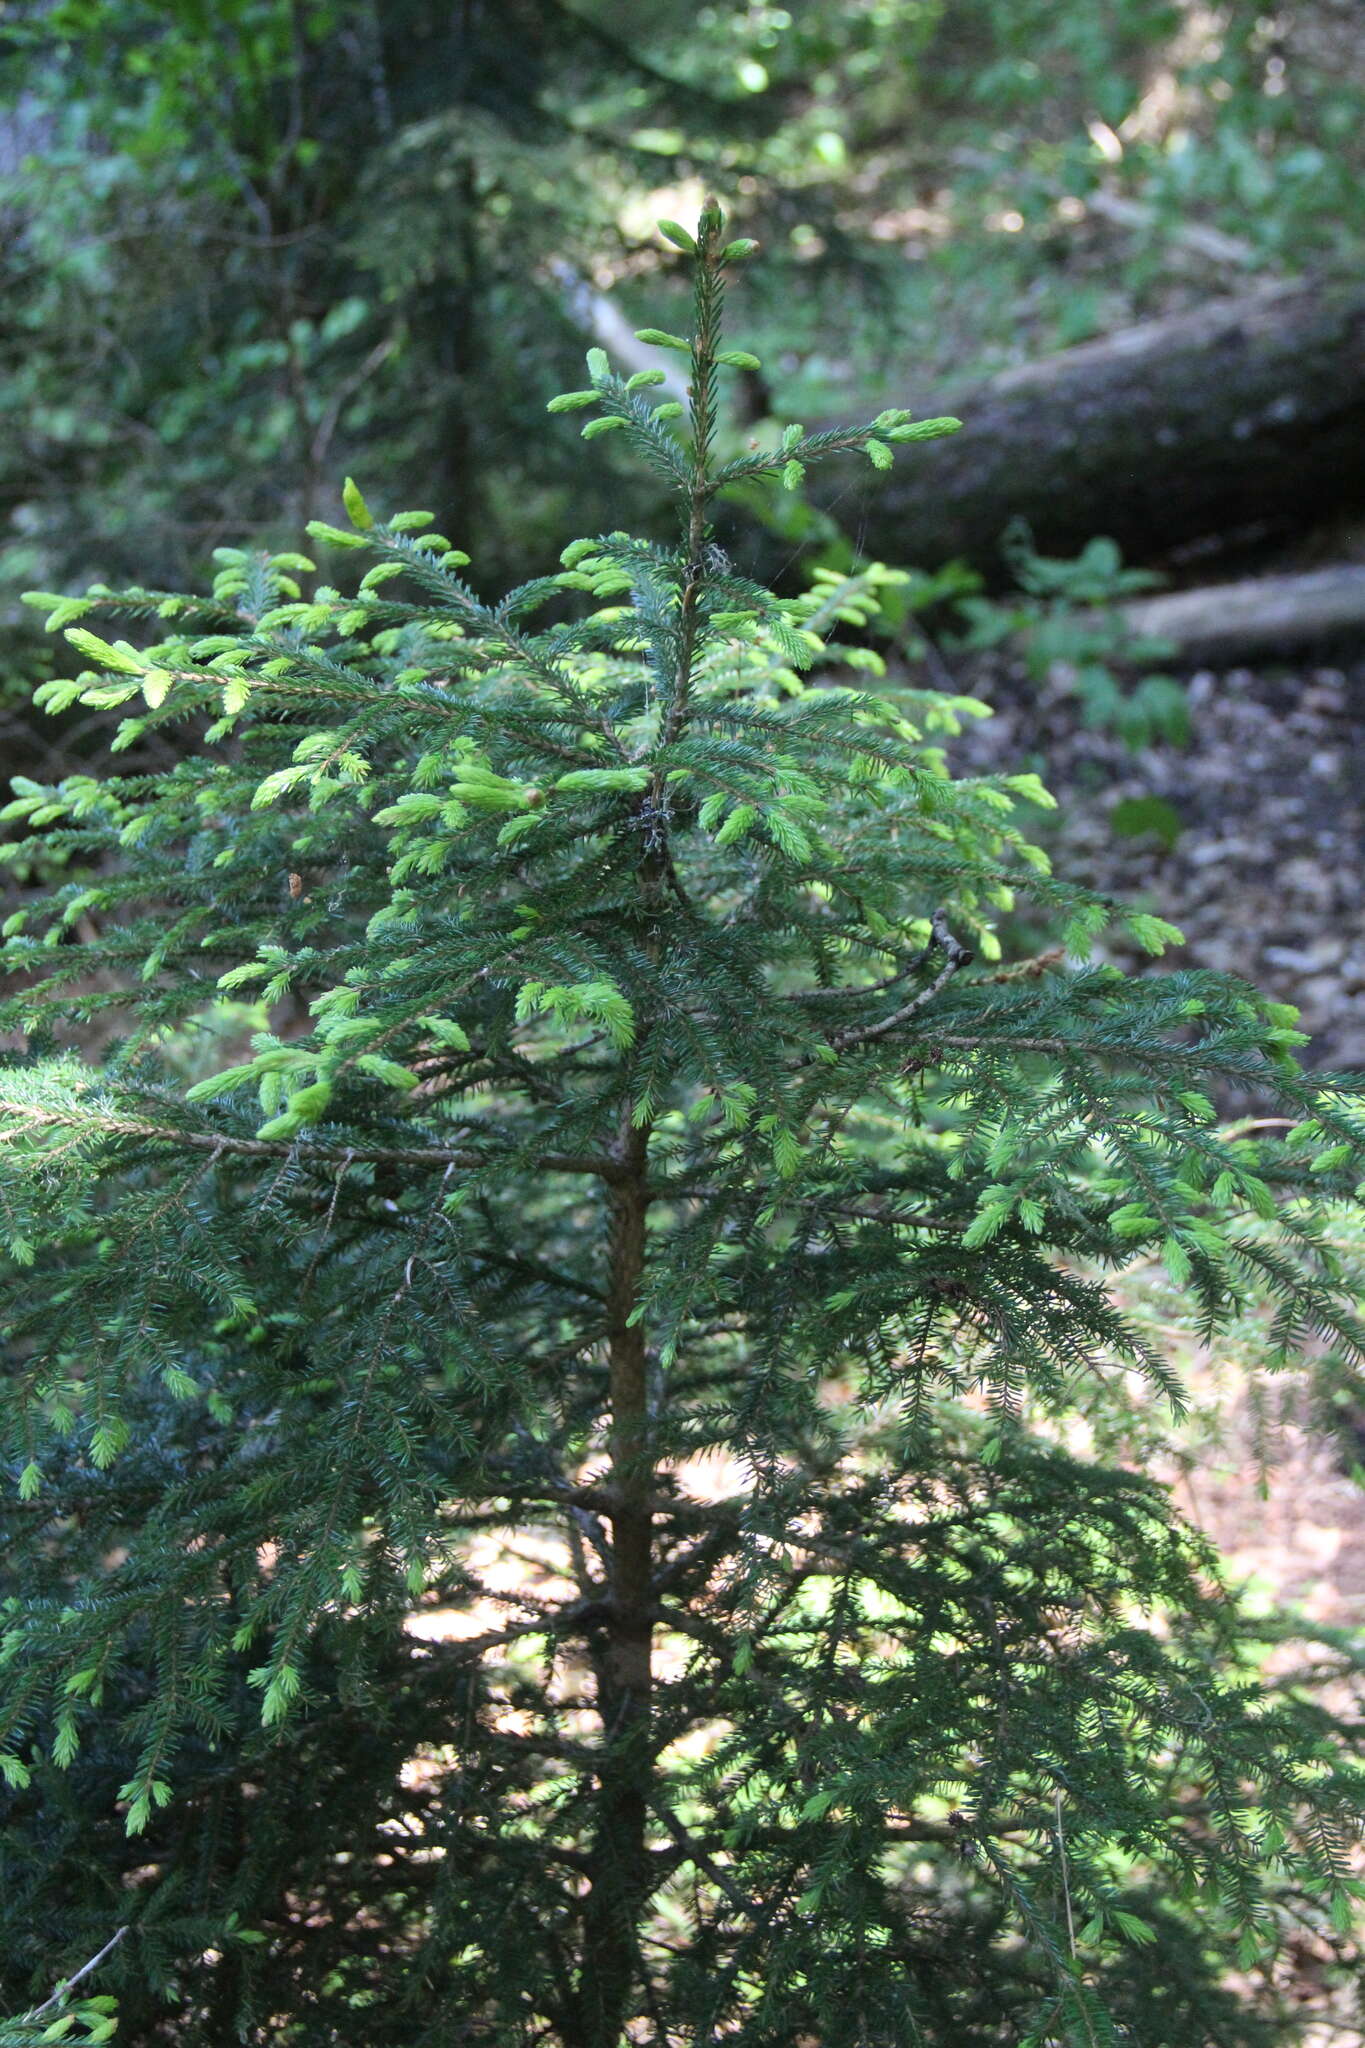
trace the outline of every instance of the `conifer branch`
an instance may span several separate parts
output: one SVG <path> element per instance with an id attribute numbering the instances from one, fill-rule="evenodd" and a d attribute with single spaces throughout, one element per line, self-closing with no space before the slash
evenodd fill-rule
<path id="1" fill-rule="evenodd" d="M 89 1977 L 124 1939 L 128 1932 L 127 1926 L 121 1926 L 88 1961 L 66 1978 L 42 2004 L 24 2016 L 31 2024 L 60 2008 L 75 1987 Z"/>
<path id="2" fill-rule="evenodd" d="M 955 938 L 948 926 L 942 909 L 934 911 L 931 920 L 932 944 L 945 954 L 944 965 L 929 986 L 880 1022 L 864 1027 L 853 1027 L 835 1034 L 829 1042 L 838 1052 L 877 1039 L 898 1028 L 931 1002 L 961 968 L 971 963 L 975 955 Z"/>
<path id="3" fill-rule="evenodd" d="M 683 1862 L 692 1864 L 718 1888 L 737 1911 L 760 1925 L 765 1922 L 765 1910 L 746 1897 L 718 1865 L 710 1853 L 682 1823 L 675 1812 L 661 1800 L 652 1800 L 650 1805 L 677 1845 Z"/>
<path id="4" fill-rule="evenodd" d="M 0 1144 L 36 1129 L 58 1127 L 110 1137 L 140 1138 L 177 1148 L 190 1148 L 230 1156 L 324 1162 L 330 1165 L 362 1164 L 408 1166 L 423 1169 L 462 1167 L 475 1172 L 510 1162 L 505 1155 L 432 1145 L 408 1147 L 316 1144 L 295 1139 L 267 1140 L 200 1131 L 71 1108 L 49 1110 L 26 1105 L 7 1109 L 13 1128 L 9 1134 L 0 1131 Z M 546 1152 L 535 1155 L 537 1168 L 549 1172 L 592 1176 L 610 1183 L 620 1179 L 621 1167 L 609 1157 Z"/>

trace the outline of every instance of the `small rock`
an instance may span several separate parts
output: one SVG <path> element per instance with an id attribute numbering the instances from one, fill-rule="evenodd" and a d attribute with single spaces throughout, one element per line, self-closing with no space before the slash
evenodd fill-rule
<path id="1" fill-rule="evenodd" d="M 1270 965 L 1297 973 L 1308 974 L 1339 961 L 1345 950 L 1344 940 L 1327 936 L 1315 940 L 1307 947 L 1297 948 L 1270 946 L 1265 949 L 1262 957 Z"/>
<path id="2" fill-rule="evenodd" d="M 1283 862 L 1279 868 L 1279 878 L 1282 890 L 1300 893 L 1313 903 L 1323 902 L 1331 894 L 1331 877 L 1325 874 L 1316 859 L 1299 856 Z"/>
<path id="3" fill-rule="evenodd" d="M 1207 842 L 1191 847 L 1185 857 L 1190 866 L 1201 868 L 1213 863 L 1242 857 L 1252 849 L 1246 840 L 1232 839 Z"/>
<path id="4" fill-rule="evenodd" d="M 1337 977 L 1329 975 L 1313 976 L 1300 984 L 1294 997 L 1304 1014 L 1316 1024 L 1331 1021 L 1341 1006 L 1342 996 L 1341 984 Z"/>

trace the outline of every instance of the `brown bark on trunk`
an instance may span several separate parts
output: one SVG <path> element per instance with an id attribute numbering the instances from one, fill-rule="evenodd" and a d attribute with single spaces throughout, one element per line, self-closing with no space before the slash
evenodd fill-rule
<path id="1" fill-rule="evenodd" d="M 610 1221 L 607 1302 L 610 1434 L 611 1552 L 606 1639 L 595 1656 L 597 1702 L 604 1730 L 595 1829 L 590 1855 L 578 2004 L 584 2048 L 621 2048 L 640 1971 L 639 1928 L 653 1885 L 647 1836 L 654 1771 L 652 1728 L 653 1497 L 655 1448 L 650 1405 L 648 1340 L 641 1314 L 646 1269 L 650 1125 L 633 1121 L 631 1090 L 626 1086 L 615 1147 L 617 1173 L 609 1185 Z M 710 200 L 701 213 L 689 397 L 694 443 L 686 501 L 688 562 L 680 597 L 672 697 L 664 720 L 663 741 L 669 744 L 685 726 L 703 581 L 723 245 L 723 214 Z M 635 808 L 644 848 L 638 871 L 646 949 L 657 966 L 666 944 L 660 918 L 669 870 L 665 776 L 659 768 Z M 638 1018 L 640 1041 L 648 1037 L 649 1020 Z"/>
<path id="2" fill-rule="evenodd" d="M 637 1973 L 638 1922 L 651 1885 L 646 1837 L 652 1761 L 650 1746 L 653 1527 L 650 1505 L 653 1479 L 648 1398 L 648 1360 L 644 1326 L 631 1319 L 639 1305 L 646 1247 L 648 1130 L 631 1128 L 627 1104 L 617 1154 L 624 1174 L 610 1189 L 608 1348 L 612 1511 L 611 1580 L 606 1639 L 596 1661 L 597 1694 L 604 1739 L 594 1838 L 591 1853 L 580 1993 L 585 2048 L 619 2048 Z"/>
<path id="3" fill-rule="evenodd" d="M 817 492 L 847 527 L 859 523 L 862 551 L 896 564 L 931 567 L 961 556 L 991 574 L 1000 573 L 999 537 L 1011 518 L 1023 517 L 1043 552 L 1072 552 L 1095 534 L 1113 535 L 1132 561 L 1159 561 L 1201 543 L 1241 542 L 1318 522 L 1330 511 L 1365 509 L 1365 291 L 1357 286 L 1272 285 L 1171 318 L 1144 324 L 958 391 L 912 392 L 907 400 L 925 415 L 952 411 L 965 421 L 959 434 L 908 451 L 885 482 L 845 460 L 820 473 Z M 858 520 L 848 514 L 849 481 L 857 484 Z"/>

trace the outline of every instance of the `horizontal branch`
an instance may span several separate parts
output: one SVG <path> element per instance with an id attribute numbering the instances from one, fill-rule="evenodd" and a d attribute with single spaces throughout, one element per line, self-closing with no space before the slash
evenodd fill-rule
<path id="1" fill-rule="evenodd" d="M 768 1913 L 744 1895 L 714 1860 L 707 1849 L 690 1832 L 662 1799 L 650 1800 L 651 1808 L 672 1837 L 681 1853 L 682 1862 L 691 1864 L 713 1883 L 739 1912 L 763 1926 Z"/>
<path id="2" fill-rule="evenodd" d="M 1045 1809 L 1040 1809 L 1036 1816 L 1000 1821 L 985 1825 L 978 1820 L 968 1820 L 965 1816 L 940 1822 L 923 1820 L 886 1820 L 878 1832 L 881 1840 L 891 1844 L 903 1842 L 949 1846 L 961 1849 L 975 1839 L 1005 1840 L 1051 1833 L 1052 1815 Z M 779 1849 L 790 1844 L 794 1830 L 771 1826 L 745 1831 L 744 1848 Z M 721 1836 L 711 1844 L 698 1844 L 703 1848 L 728 1846 Z"/>
<path id="3" fill-rule="evenodd" d="M 112 1117 L 67 1109 L 47 1110 L 27 1105 L 7 1110 L 0 1104 L 0 1115 L 7 1114 L 17 1126 L 14 1135 L 26 1135 L 29 1129 L 42 1127 L 78 1130 L 86 1126 L 102 1135 L 136 1137 L 167 1145 L 236 1156 L 325 1162 L 329 1164 L 389 1164 L 428 1168 L 459 1166 L 474 1171 L 508 1162 L 507 1158 L 443 1146 L 366 1148 L 362 1146 L 323 1145 L 185 1130 L 140 1119 Z M 608 1156 L 537 1153 L 530 1163 L 539 1171 L 592 1175 L 611 1182 L 619 1178 L 621 1169 Z"/>
<path id="4" fill-rule="evenodd" d="M 932 395 L 932 407 L 964 418 L 963 431 L 915 449 L 916 461 L 886 478 L 862 507 L 866 553 L 933 569 L 958 556 L 998 581 L 1004 570 L 999 538 L 1013 517 L 1025 521 L 1045 555 L 1069 554 L 1099 531 L 1112 536 L 1129 559 L 1152 562 L 1191 542 L 1225 542 L 1241 534 L 1291 531 L 1361 505 L 1365 415 L 1365 292 L 1358 283 L 1315 280 L 1255 286 L 1004 371 L 989 381 L 946 386 Z M 860 460 L 839 458 L 813 496 L 826 504 L 863 472 Z"/>
<path id="5" fill-rule="evenodd" d="M 957 972 L 973 960 L 973 952 L 960 943 L 949 928 L 945 911 L 938 909 L 932 913 L 929 944 L 902 972 L 908 972 L 926 961 L 935 950 L 944 955 L 944 965 L 929 984 L 883 1019 L 865 1026 L 852 1026 L 830 1033 L 827 1044 L 836 1052 L 842 1052 L 879 1039 L 902 1026 L 933 1001 Z M 809 1053 L 796 1062 L 798 1069 L 807 1069 L 816 1063 L 817 1055 Z M 884 987 L 903 977 L 898 973 Z"/>
<path id="6" fill-rule="evenodd" d="M 1144 1064 L 1167 1064 L 1176 1048 L 1172 1047 L 1146 1048 L 1118 1043 L 1058 1037 L 1020 1036 L 1006 1033 L 968 1034 L 934 1032 L 933 1047 L 972 1051 L 1036 1052 L 1059 1056 L 1080 1053 L 1111 1059 L 1125 1059 Z"/>
<path id="7" fill-rule="evenodd" d="M 1176 658 L 1188 665 L 1243 661 L 1261 654 L 1347 639 L 1358 641 L 1365 618 L 1365 564 L 1350 563 L 1293 575 L 1260 577 L 1153 597 L 1121 606 L 1120 615 L 1126 628 L 1138 638 L 1167 641 L 1174 644 Z"/>

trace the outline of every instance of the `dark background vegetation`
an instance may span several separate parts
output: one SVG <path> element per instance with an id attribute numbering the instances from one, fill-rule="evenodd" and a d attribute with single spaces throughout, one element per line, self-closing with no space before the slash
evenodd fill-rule
<path id="1" fill-rule="evenodd" d="M 410 1 L 23 4 L 0 9 L 0 215 L 4 365 L 0 503 L 5 519 L 4 604 L 26 583 L 200 574 L 214 544 L 296 536 L 304 519 L 334 510 L 345 470 L 380 480 L 396 503 L 418 495 L 470 539 L 483 576 L 547 557 L 583 489 L 572 421 L 542 431 L 544 396 L 578 373 L 588 291 L 656 319 L 668 264 L 653 217 L 689 211 L 711 186 L 766 248 L 738 314 L 768 364 L 753 409 L 824 413 L 891 389 L 918 405 L 944 383 L 987 374 L 1276 277 L 1352 278 L 1365 231 L 1359 12 L 1346 0 L 1283 8 L 1085 0 L 856 0 L 854 5 L 634 6 L 601 0 Z"/>

